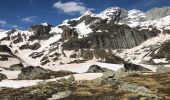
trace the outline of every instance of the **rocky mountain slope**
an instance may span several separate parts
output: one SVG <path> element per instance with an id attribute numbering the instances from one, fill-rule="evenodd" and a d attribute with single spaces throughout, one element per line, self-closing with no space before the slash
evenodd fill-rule
<path id="1" fill-rule="evenodd" d="M 32 100 L 52 100 L 56 99 L 67 100 L 77 100 L 77 98 L 84 100 L 94 100 L 98 99 L 105 100 L 114 100 L 112 99 L 121 100 L 136 100 L 140 99 L 149 100 L 168 100 L 170 97 L 170 87 L 169 89 L 170 81 L 170 66 L 169 68 L 170 60 L 170 7 L 156 8 L 150 10 L 146 12 L 134 9 L 129 11 L 118 7 L 110 7 L 98 14 L 90 11 L 87 12 L 78 18 L 66 20 L 58 26 L 53 26 L 47 23 L 33 25 L 27 30 L 19 30 L 15 29 L 3 32 L 0 33 L 0 98 L 3 100 L 21 100 L 25 99 Z"/>
<path id="2" fill-rule="evenodd" d="M 0 47 L 6 46 L 10 51 L 10 56 L 12 57 L 10 61 L 15 60 L 14 63 L 25 63 L 29 65 L 38 66 L 55 66 L 59 64 L 65 64 L 77 62 L 82 62 L 90 60 L 94 60 L 99 61 L 113 63 L 123 63 L 124 56 L 128 54 L 123 53 L 122 59 L 115 55 L 113 50 L 122 50 L 127 49 L 126 51 L 131 54 L 127 55 L 132 61 L 133 55 L 137 56 L 141 53 L 146 49 L 145 45 L 142 46 L 140 45 L 148 41 L 152 41 L 153 38 L 157 38 L 152 45 L 148 43 L 147 51 L 153 54 L 152 55 L 150 60 L 156 56 L 153 52 L 159 48 L 164 48 L 163 45 L 165 41 L 160 41 L 161 39 L 160 34 L 165 34 L 165 37 L 169 36 L 170 24 L 169 20 L 170 16 L 170 7 L 159 8 L 155 8 L 145 12 L 138 10 L 132 10 L 128 11 L 122 8 L 116 7 L 111 7 L 98 14 L 89 11 L 84 14 L 78 18 L 63 21 L 63 23 L 55 27 L 47 23 L 40 24 L 31 26 L 28 30 L 24 31 L 18 30 L 13 30 L 6 32 L 1 32 L 0 43 Z M 142 47 L 135 49 L 139 53 L 129 52 L 128 51 L 136 46 L 140 46 Z M 159 46 L 157 47 L 154 46 L 155 50 L 151 50 L 153 44 L 157 45 L 157 42 L 159 42 Z M 162 59 L 167 57 L 164 52 L 164 55 Z M 116 55 L 120 55 L 116 51 Z M 9 59 L 5 59 L 5 61 L 9 61 Z M 141 56 L 140 60 L 144 58 Z M 159 14 L 155 14 L 156 11 Z M 3 58 L 3 55 L 0 56 Z M 0 61 L 3 62 L 3 60 Z"/>

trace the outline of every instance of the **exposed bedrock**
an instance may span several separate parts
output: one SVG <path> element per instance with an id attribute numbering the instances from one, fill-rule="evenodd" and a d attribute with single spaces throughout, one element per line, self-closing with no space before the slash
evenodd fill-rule
<path id="1" fill-rule="evenodd" d="M 75 39 L 71 39 L 68 41 L 63 43 L 62 48 L 68 50 L 77 49 L 81 49 L 85 48 L 88 49 L 94 49 L 98 48 L 103 49 L 109 48 L 114 49 L 120 49 L 124 48 L 125 49 L 134 47 L 142 43 L 148 39 L 155 36 L 160 32 L 157 30 L 156 29 L 151 31 L 147 30 L 140 30 L 140 31 L 134 28 L 131 28 L 125 25 L 115 25 L 110 24 L 108 25 L 100 24 L 102 25 L 97 25 L 93 28 L 94 32 L 90 33 L 87 37 Z M 98 32 L 94 30 L 99 30 L 100 28 L 101 32 Z M 66 34 L 70 34 L 72 33 L 68 33 Z M 62 33 L 65 34 L 67 33 Z M 105 31 L 106 30 L 108 31 Z"/>

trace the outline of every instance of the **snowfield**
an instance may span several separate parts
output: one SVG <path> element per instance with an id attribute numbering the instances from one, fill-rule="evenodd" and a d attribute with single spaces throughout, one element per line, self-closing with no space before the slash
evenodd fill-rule
<path id="1" fill-rule="evenodd" d="M 116 71 L 120 69 L 121 68 L 123 68 L 123 64 L 114 64 L 104 63 L 98 62 L 91 60 L 93 61 L 89 61 L 85 63 L 76 64 L 78 63 L 70 64 L 59 65 L 53 66 L 46 66 L 42 68 L 53 70 L 51 71 L 56 71 L 63 70 L 75 72 L 79 73 L 83 73 L 87 71 L 91 65 L 97 65 L 102 67 L 107 68 L 111 70 Z"/>
<path id="2" fill-rule="evenodd" d="M 31 86 L 36 85 L 42 82 L 47 82 L 54 81 L 58 80 L 62 78 L 66 78 L 66 79 L 70 76 L 64 76 L 66 77 L 62 77 L 46 80 L 4 80 L 0 82 L 0 87 L 3 87 L 16 88 L 28 87 Z M 76 81 L 77 80 L 93 80 L 102 76 L 104 74 L 100 73 L 84 73 L 82 74 L 75 74 L 74 76 Z"/>

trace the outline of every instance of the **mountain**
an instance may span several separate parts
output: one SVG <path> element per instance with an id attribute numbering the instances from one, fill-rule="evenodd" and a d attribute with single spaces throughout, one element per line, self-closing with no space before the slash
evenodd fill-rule
<path id="1" fill-rule="evenodd" d="M 165 43 L 169 40 L 170 26 L 170 13 L 169 15 L 170 7 L 159 8 L 155 8 L 145 12 L 136 9 L 132 10 L 126 10 L 122 8 L 116 7 L 110 7 L 98 14 L 90 11 L 87 12 L 78 18 L 66 20 L 58 26 L 53 26 L 47 23 L 32 25 L 29 29 L 24 31 L 15 29 L 7 32 L 1 32 L 0 43 L 0 49 L 5 47 L 8 51 L 0 51 L 3 53 L 8 52 L 9 56 L 16 60 L 15 63 L 25 63 L 29 65 L 38 66 L 55 66 L 59 64 L 67 64 L 77 62 L 83 62 L 91 60 L 113 63 L 122 63 L 126 60 L 127 61 L 135 62 L 136 58 L 139 62 L 137 63 L 143 63 L 144 57 L 148 56 L 147 62 L 152 61 L 154 64 L 154 59 L 164 59 L 165 61 L 158 63 L 162 63 L 164 62 L 169 63 L 169 56 L 167 56 L 166 51 L 160 48 L 166 48 L 167 44 Z M 161 56 L 157 57 L 157 55 L 153 52 L 157 51 L 161 53 Z M 9 59 L 5 59 L 6 62 L 10 61 Z M 123 51 L 121 53 L 117 52 L 121 50 Z M 165 52 L 162 55 L 162 50 Z M 0 61 L 3 62 L 4 58 Z M 144 51 L 146 54 L 142 54 Z M 3 58 L 3 55 L 0 56 Z M 154 13 L 158 12 L 158 14 Z"/>

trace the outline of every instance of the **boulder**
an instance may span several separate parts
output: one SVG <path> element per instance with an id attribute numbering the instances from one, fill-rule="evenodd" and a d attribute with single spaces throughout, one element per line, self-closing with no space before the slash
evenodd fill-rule
<path id="1" fill-rule="evenodd" d="M 0 74 L 0 81 L 8 78 L 7 77 L 7 76 L 1 73 Z"/>
<path id="2" fill-rule="evenodd" d="M 151 93 L 151 90 L 143 86 L 141 86 L 137 84 L 133 83 L 134 84 L 130 84 L 126 82 L 122 82 L 119 87 L 120 91 L 121 90 L 127 91 L 134 92 L 141 94 L 147 94 Z"/>
<path id="3" fill-rule="evenodd" d="M 10 66 L 9 69 L 10 70 L 14 71 L 21 70 L 24 68 L 22 63 L 18 64 L 15 64 Z"/>
<path id="4" fill-rule="evenodd" d="M 109 71 L 112 71 L 106 68 L 101 68 L 100 66 L 96 65 L 92 65 L 92 67 L 91 65 L 87 71 L 87 73 L 101 73 Z"/>
<path id="5" fill-rule="evenodd" d="M 70 84 L 71 83 L 75 81 L 75 77 L 72 75 L 71 74 L 67 80 Z"/>
<path id="6" fill-rule="evenodd" d="M 115 78 L 115 72 L 113 71 L 107 71 L 103 73 L 103 76 L 92 81 L 94 82 L 101 85 L 110 85 L 117 84 L 117 81 L 116 83 L 114 76 Z"/>
<path id="7" fill-rule="evenodd" d="M 57 93 L 52 95 L 52 97 L 47 99 L 48 100 L 56 100 L 65 98 L 71 95 L 72 93 L 72 91 L 66 90 L 67 91 L 59 92 Z"/>
<path id="8" fill-rule="evenodd" d="M 43 68 L 38 66 L 34 67 L 35 66 L 29 66 L 27 67 L 26 67 L 22 69 L 20 74 L 18 76 L 19 79 L 31 79 L 29 80 L 34 79 L 49 79 L 58 77 L 62 77 L 70 75 L 75 74 L 74 72 L 66 71 L 61 71 L 63 70 L 59 71 L 53 71 L 46 69 Z"/>
<path id="9" fill-rule="evenodd" d="M 156 68 L 156 73 L 163 73 L 170 72 L 170 67 L 158 66 L 157 70 Z"/>
<path id="10" fill-rule="evenodd" d="M 125 71 L 150 71 L 152 70 L 142 67 L 144 66 L 134 64 L 132 63 L 125 62 L 124 65 Z"/>
<path id="11" fill-rule="evenodd" d="M 50 70 L 46 70 L 38 66 L 38 67 L 29 66 L 27 67 L 26 67 L 22 69 L 20 74 L 18 76 L 19 79 L 39 79 L 45 77 L 45 74 L 52 72 Z"/>

